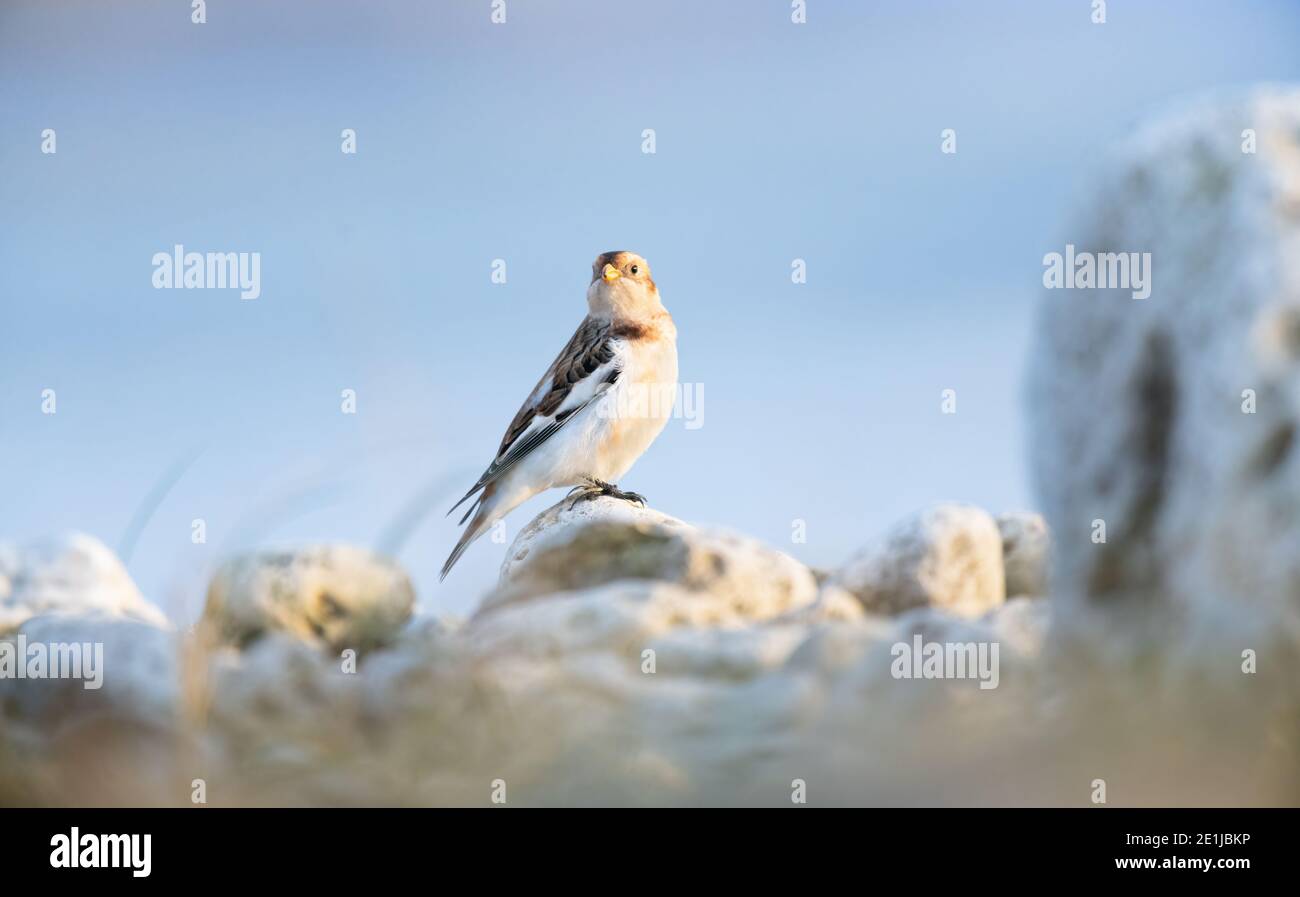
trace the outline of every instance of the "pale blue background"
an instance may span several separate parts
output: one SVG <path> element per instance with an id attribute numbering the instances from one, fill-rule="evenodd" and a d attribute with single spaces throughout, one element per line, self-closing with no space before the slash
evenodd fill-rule
<path id="1" fill-rule="evenodd" d="M 1091 25 L 1089 1 L 809 3 L 808 25 L 790 25 L 788 2 L 509 2 L 508 25 L 490 25 L 488 0 L 428 3 L 213 0 L 204 26 L 190 24 L 188 2 L 2 2 L 0 21 L 0 538 L 80 528 L 120 547 L 142 502 L 180 475 L 139 534 L 129 567 L 143 589 L 181 621 L 196 614 L 210 567 L 222 553 L 255 544 L 344 539 L 377 546 L 407 505 L 435 502 L 400 551 L 427 610 L 464 613 L 493 579 L 505 547 L 481 540 L 442 587 L 435 576 L 457 533 L 441 513 L 487 462 L 516 407 L 580 319 L 592 257 L 626 247 L 647 255 L 680 330 L 681 378 L 704 384 L 704 427 L 692 431 L 676 420 L 624 482 L 673 515 L 745 529 L 816 565 L 833 565 L 893 520 L 938 499 L 976 502 L 995 511 L 1032 504 L 1022 443 L 1021 378 L 1045 252 L 1061 248 L 1068 214 L 1102 150 L 1169 101 L 1194 90 L 1300 78 L 1300 2 L 1111 2 L 1106 26 Z M 190 249 L 262 253 L 262 298 L 244 303 L 235 292 L 152 290 L 150 257 L 180 241 Z M 358 130 L 359 155 L 339 153 L 342 128 Z M 341 389 L 358 390 L 359 414 L 339 413 Z M 940 391 L 958 390 L 958 415 L 939 414 Z M 208 545 L 190 544 L 191 518 L 207 519 Z M 959 154 L 939 153 L 941 129 L 957 129 Z M 554 495 L 514 512 L 511 535 Z M 58 155 L 39 153 L 40 131 L 57 129 Z M 790 284 L 790 261 L 808 260 L 808 285 Z M 58 415 L 40 414 L 40 391 L 57 389 Z M 490 283 L 490 261 L 507 259 L 509 284 Z M 642 128 L 657 129 L 658 154 L 640 153 Z M 807 521 L 807 544 L 790 544 L 794 519 Z"/>

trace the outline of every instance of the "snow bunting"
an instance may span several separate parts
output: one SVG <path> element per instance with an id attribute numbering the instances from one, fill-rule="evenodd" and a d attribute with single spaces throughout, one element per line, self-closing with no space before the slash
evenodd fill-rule
<path id="1" fill-rule="evenodd" d="M 523 404 L 506 431 L 494 460 L 452 511 L 477 493 L 477 498 L 459 522 L 474 516 L 441 570 L 443 580 L 468 546 L 494 523 L 529 498 L 552 487 L 571 486 L 575 502 L 603 494 L 644 504 L 643 497 L 614 486 L 661 432 L 670 416 L 677 385 L 676 328 L 661 300 L 646 260 L 633 252 L 606 252 L 596 259 L 587 293 L 588 315 Z"/>

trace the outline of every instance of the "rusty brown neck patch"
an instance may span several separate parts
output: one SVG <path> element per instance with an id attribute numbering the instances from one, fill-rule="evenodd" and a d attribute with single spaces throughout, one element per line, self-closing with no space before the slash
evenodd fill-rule
<path id="1" fill-rule="evenodd" d="M 617 339 L 632 340 L 638 340 L 644 338 L 651 333 L 650 328 L 642 323 L 627 321 L 616 322 L 611 328 L 610 336 Z"/>

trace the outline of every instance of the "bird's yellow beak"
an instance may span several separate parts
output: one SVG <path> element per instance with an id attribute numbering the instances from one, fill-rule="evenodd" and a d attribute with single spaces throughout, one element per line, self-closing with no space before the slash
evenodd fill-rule
<path id="1" fill-rule="evenodd" d="M 606 264 L 603 270 L 602 276 L 605 282 L 610 283 L 619 278 L 621 274 L 617 268 L 611 264 Z"/>

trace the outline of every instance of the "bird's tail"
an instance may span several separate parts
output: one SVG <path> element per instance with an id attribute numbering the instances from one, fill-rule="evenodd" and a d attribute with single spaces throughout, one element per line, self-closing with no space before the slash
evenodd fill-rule
<path id="1" fill-rule="evenodd" d="M 483 534 L 499 514 L 494 514 L 495 506 L 490 485 L 479 497 L 469 511 L 476 511 L 471 521 L 442 567 L 439 582 L 443 581 L 464 552 L 477 538 Z"/>

